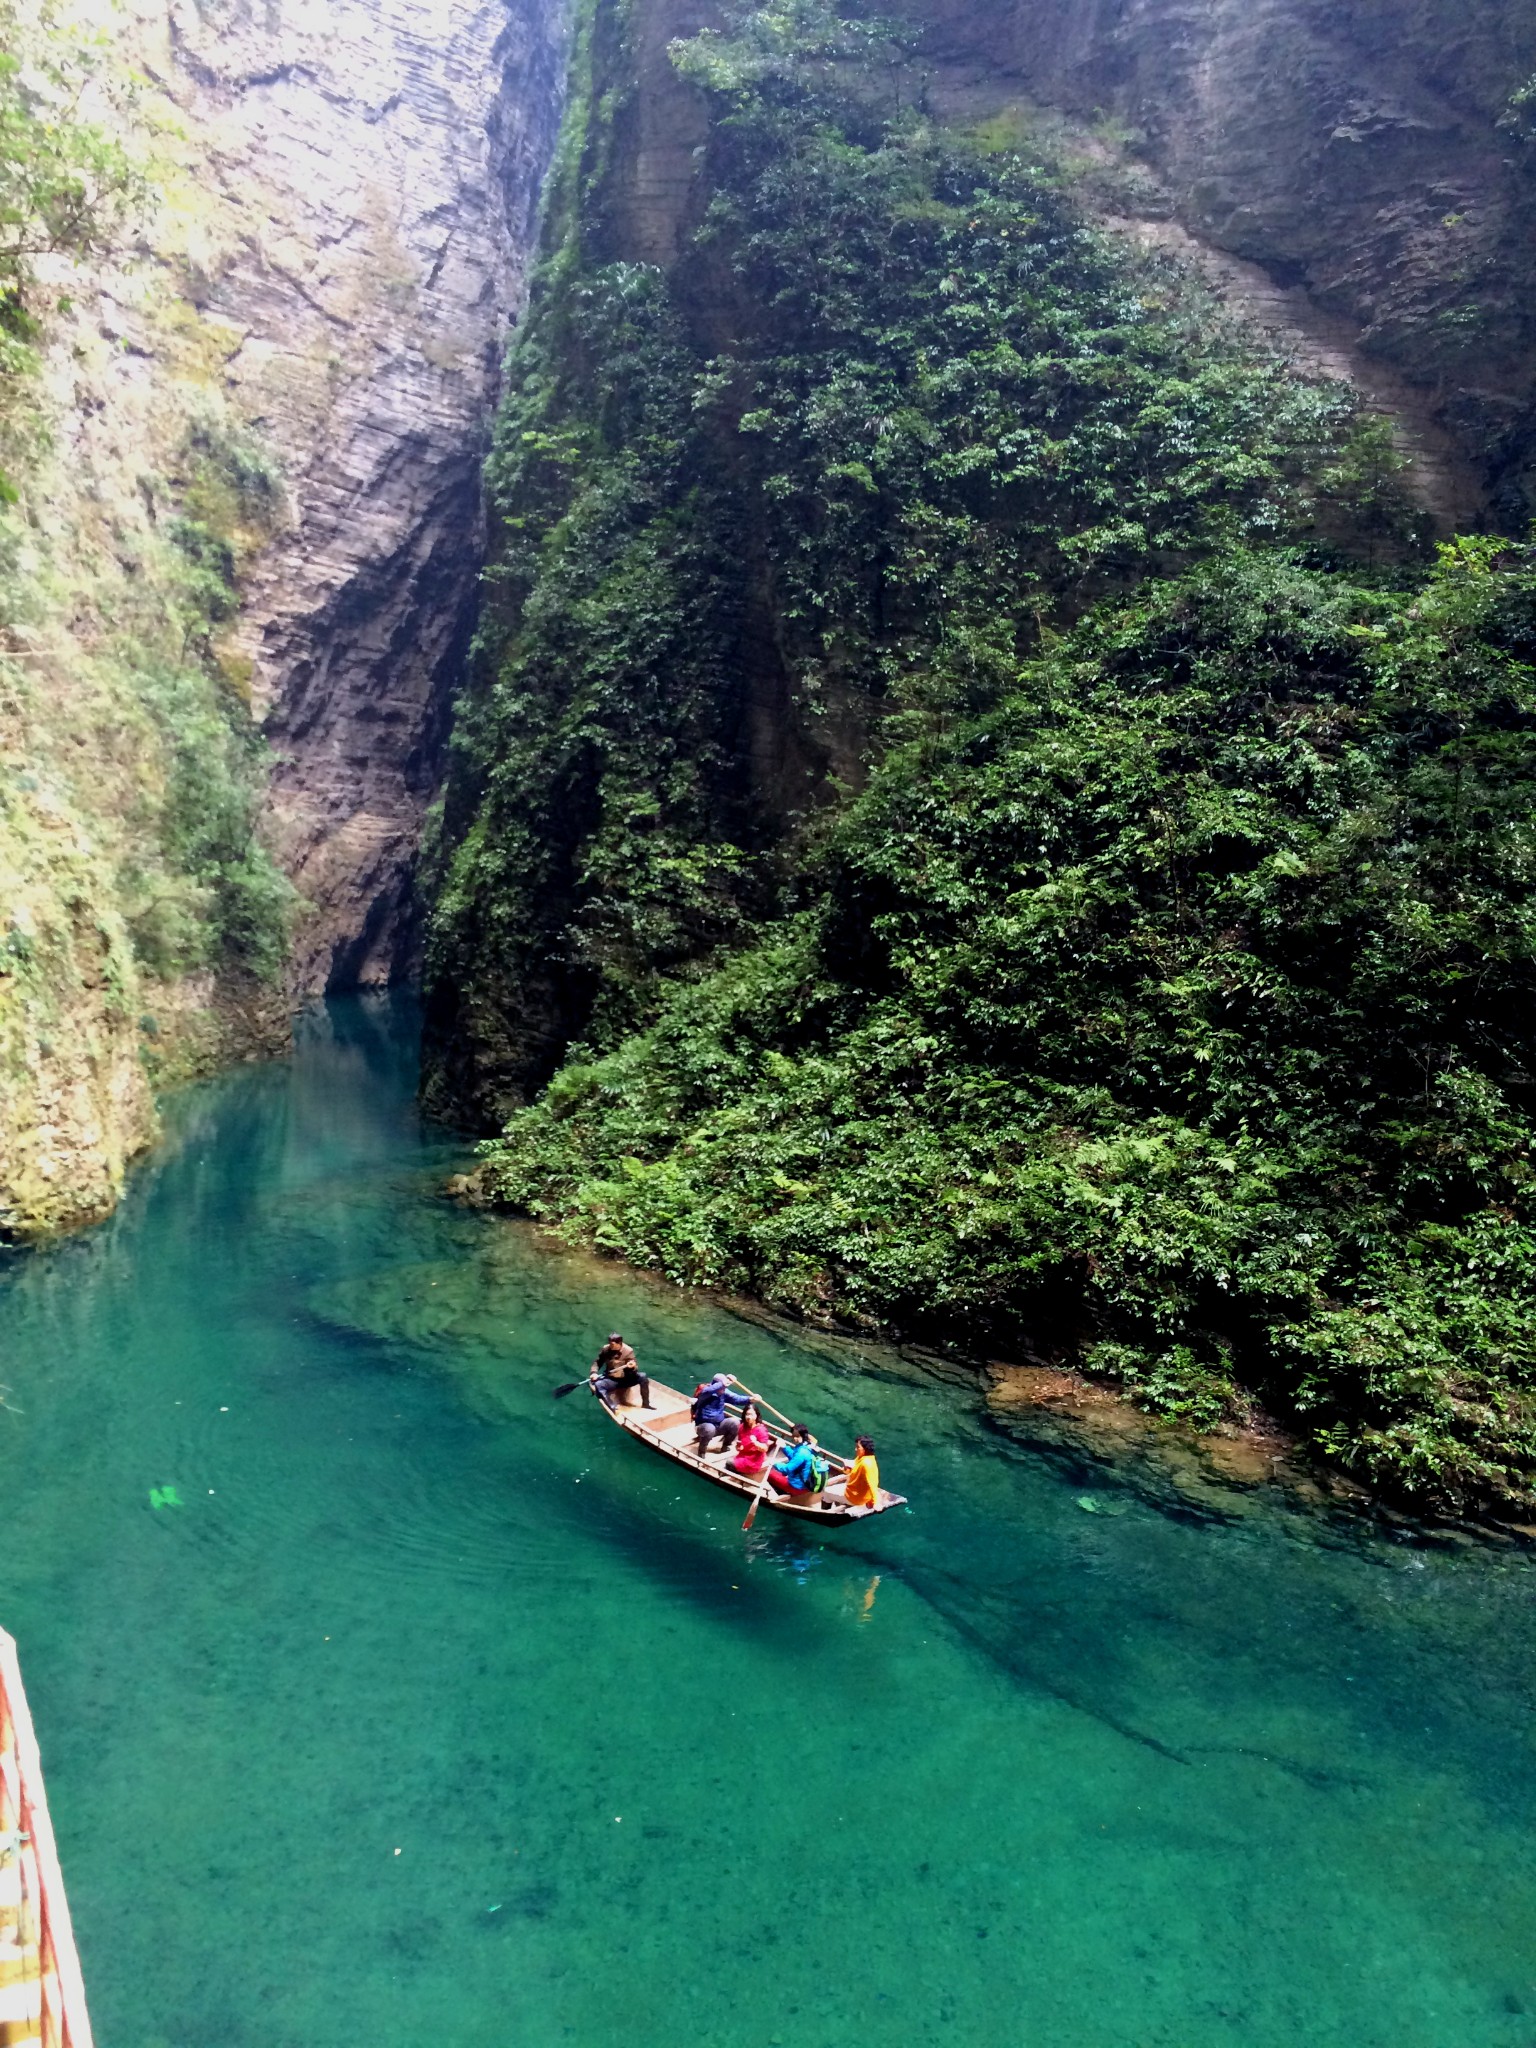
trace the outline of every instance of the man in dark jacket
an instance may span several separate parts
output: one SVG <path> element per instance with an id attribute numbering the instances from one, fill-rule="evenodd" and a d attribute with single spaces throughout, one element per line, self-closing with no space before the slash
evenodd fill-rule
<path id="1" fill-rule="evenodd" d="M 740 1430 L 740 1421 L 729 1412 L 732 1399 L 732 1384 L 728 1375 L 718 1373 L 699 1389 L 692 1404 L 692 1415 L 696 1429 L 698 1453 L 705 1456 L 719 1438 L 723 1451 L 730 1452 Z"/>
<path id="2" fill-rule="evenodd" d="M 592 1369 L 592 1375 L 598 1395 L 611 1411 L 615 1406 L 615 1395 L 638 1385 L 641 1392 L 643 1408 L 651 1408 L 649 1377 L 640 1371 L 635 1351 L 624 1341 L 619 1333 L 614 1332 L 598 1353 Z"/>

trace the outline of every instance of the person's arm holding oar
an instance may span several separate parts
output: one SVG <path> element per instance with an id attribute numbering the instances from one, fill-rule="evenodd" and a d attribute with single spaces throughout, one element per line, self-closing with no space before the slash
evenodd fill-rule
<path id="1" fill-rule="evenodd" d="M 594 1392 L 598 1391 L 598 1380 L 603 1373 L 609 1345 L 601 1347 L 589 1370 L 587 1381 L 577 1380 L 565 1383 L 553 1389 L 553 1398 L 559 1400 L 567 1397 L 583 1384 L 588 1385 Z"/>
<path id="2" fill-rule="evenodd" d="M 600 1349 L 589 1371 L 587 1383 L 612 1412 L 614 1408 L 614 1395 L 619 1389 L 637 1385 L 641 1390 L 643 1407 L 650 1408 L 649 1379 L 639 1369 L 636 1353 L 615 1331 Z M 553 1389 L 553 1399 L 564 1399 L 583 1382 L 571 1381 Z"/>

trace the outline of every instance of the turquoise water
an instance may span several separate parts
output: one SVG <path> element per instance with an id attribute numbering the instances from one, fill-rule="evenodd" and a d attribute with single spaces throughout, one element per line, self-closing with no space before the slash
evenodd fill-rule
<path id="1" fill-rule="evenodd" d="M 1107 1471 L 1019 1440 L 986 1416 L 973 1390 L 893 1358 L 800 1344 L 436 1199 L 458 1151 L 414 1116 L 407 1016 L 383 1002 L 352 1002 L 312 1025 L 292 1065 L 244 1072 L 177 1104 L 173 1140 L 109 1226 L 0 1277 L 0 1619 L 20 1638 L 101 2048 L 748 2047 L 846 2040 L 1084 2048 L 1532 2048 L 1536 2041 L 1532 1571 L 1513 1555 L 1384 1545 L 1234 1496 L 1230 1518 L 1172 1513 Z M 676 1384 L 723 1362 L 841 1440 L 868 1427 L 913 1512 L 813 1540 L 770 1519 L 743 1538 L 738 1505 L 619 1439 L 586 1398 L 549 1399 L 616 1325 Z"/>

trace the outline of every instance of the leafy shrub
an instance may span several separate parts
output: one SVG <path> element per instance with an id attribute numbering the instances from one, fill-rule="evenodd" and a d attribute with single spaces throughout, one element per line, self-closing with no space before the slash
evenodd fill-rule
<path id="1" fill-rule="evenodd" d="M 506 1101 L 554 1076 L 486 1152 L 486 1183 L 505 1200 L 681 1281 L 750 1289 L 812 1319 L 1084 1356 L 1152 1405 L 1204 1424 L 1257 1393 L 1365 1477 L 1423 1497 L 1529 1502 L 1536 1473 L 1531 1236 L 1533 566 L 1498 540 L 1461 540 L 1429 564 L 1394 489 L 1384 435 L 1341 387 L 1299 379 L 1225 326 L 1192 283 L 1086 227 L 1056 166 L 1012 129 L 960 136 L 931 121 L 896 33 L 813 0 L 777 0 L 674 52 L 711 102 L 698 245 L 676 274 L 611 260 L 603 99 L 578 105 L 553 244 L 515 353 L 491 474 L 500 532 L 479 676 L 461 709 L 432 970 Z M 872 756 L 816 819 L 766 795 L 745 737 L 765 666 L 788 685 L 780 715 L 823 778 L 852 727 Z"/>
<path id="2" fill-rule="evenodd" d="M 1536 679 L 1536 574 L 1527 560 L 1475 541 L 1445 548 L 1430 580 L 1396 594 L 1264 556 L 1235 557 L 1090 616 L 987 712 L 947 726 L 915 712 L 816 858 L 813 903 L 702 985 L 676 991 L 651 1032 L 595 1062 L 583 1053 L 486 1153 L 489 1181 L 506 1199 L 680 1279 L 749 1288 L 805 1314 L 990 1343 L 1078 1348 L 1153 1405 L 1209 1423 L 1239 1382 L 1303 1423 L 1325 1450 L 1376 1482 L 1427 1495 L 1528 1501 L 1536 1471 L 1536 1273 L 1532 1173 L 1536 1027 Z"/>

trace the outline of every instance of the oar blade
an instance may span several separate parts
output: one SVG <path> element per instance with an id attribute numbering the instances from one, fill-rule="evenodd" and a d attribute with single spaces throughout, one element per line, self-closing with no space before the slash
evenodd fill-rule
<path id="1" fill-rule="evenodd" d="M 750 1531 L 759 1508 L 767 1494 L 770 1482 L 773 1458 L 778 1445 L 771 1443 L 766 1455 L 768 1464 L 754 1496 L 743 1524 L 743 1533 Z"/>

